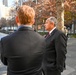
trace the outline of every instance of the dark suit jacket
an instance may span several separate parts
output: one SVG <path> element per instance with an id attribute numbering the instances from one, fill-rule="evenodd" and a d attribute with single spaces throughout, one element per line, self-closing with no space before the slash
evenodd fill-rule
<path id="1" fill-rule="evenodd" d="M 10 34 L 10 35 L 3 38 L 1 40 L 2 49 L 1 54 L 1 60 L 5 66 L 6 64 L 7 66 L 7 74 L 10 75 L 41 75 L 41 68 L 42 62 L 44 51 L 44 41 L 43 37 L 36 32 L 31 29 L 33 28 L 24 27 L 22 27 L 17 30 L 19 31 L 17 31 L 12 34 Z"/>
<path id="2" fill-rule="evenodd" d="M 59 70 L 61 73 L 65 67 L 65 62 L 67 50 L 66 51 L 67 43 L 67 38 L 64 33 L 63 33 L 60 31 L 56 29 L 47 37 L 46 38 L 46 52 L 44 56 L 43 67 L 44 72 L 45 71 L 48 71 Z"/>

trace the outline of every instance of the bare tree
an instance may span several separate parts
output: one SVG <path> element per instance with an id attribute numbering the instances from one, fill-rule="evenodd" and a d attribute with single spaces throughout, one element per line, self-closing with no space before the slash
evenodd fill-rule
<path id="1" fill-rule="evenodd" d="M 6 20 L 5 18 L 1 18 L 0 23 L 0 27 L 3 27 L 7 25 Z"/>
<path id="2" fill-rule="evenodd" d="M 56 0 L 56 6 L 57 12 L 56 10 L 58 23 L 57 27 L 58 29 L 64 32 L 64 0 Z"/>

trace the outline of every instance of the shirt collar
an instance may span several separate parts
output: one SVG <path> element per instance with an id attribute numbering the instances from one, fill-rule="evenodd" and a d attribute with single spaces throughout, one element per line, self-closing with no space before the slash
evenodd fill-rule
<path id="1" fill-rule="evenodd" d="M 32 25 L 23 25 L 23 26 L 32 28 Z"/>
<path id="2" fill-rule="evenodd" d="M 18 27 L 18 29 L 22 27 L 28 27 L 32 28 L 32 25 L 22 25 Z"/>
<path id="3" fill-rule="evenodd" d="M 56 30 L 56 27 L 55 27 L 48 33 L 51 34 L 54 30 L 55 28 Z"/>

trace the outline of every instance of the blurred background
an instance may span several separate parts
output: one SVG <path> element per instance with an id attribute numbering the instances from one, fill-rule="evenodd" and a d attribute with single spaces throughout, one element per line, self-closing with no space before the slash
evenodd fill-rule
<path id="1" fill-rule="evenodd" d="M 18 27 L 17 26 L 16 22 L 15 21 L 16 11 L 19 6 L 24 5 L 28 5 L 34 8 L 34 9 L 36 13 L 35 24 L 34 23 L 33 27 L 36 31 L 37 32 L 41 34 L 42 35 L 44 35 L 48 32 L 45 29 L 44 24 L 47 18 L 51 16 L 52 16 L 56 17 L 58 21 L 57 28 L 62 31 L 66 34 L 68 38 L 67 45 L 67 58 L 66 63 L 67 67 L 65 71 L 64 71 L 62 75 L 76 75 L 76 0 L 0 0 L 0 41 L 1 39 L 1 38 L 10 34 L 16 31 Z M 6 69 L 7 67 L 2 64 L 0 59 L 0 75 L 6 75 L 6 71 L 7 73 Z M 1 53 L 1 44 L 0 46 L 0 55 Z"/>
<path id="2" fill-rule="evenodd" d="M 6 33 L 8 34 L 13 32 L 17 30 L 17 26 L 15 20 L 15 16 L 16 16 L 15 14 L 18 7 L 19 6 L 23 5 L 24 4 L 28 5 L 34 8 L 36 12 L 35 24 L 33 25 L 34 29 L 38 32 L 41 32 L 41 34 L 44 34 L 48 31 L 45 31 L 44 25 L 45 21 L 48 17 L 53 16 L 57 18 L 58 18 L 59 22 L 58 20 L 59 24 L 58 22 L 59 27 L 61 27 L 61 29 L 64 28 L 64 32 L 69 35 L 72 36 L 72 34 L 75 38 L 76 37 L 75 33 L 76 35 L 76 0 L 63 0 L 60 2 L 59 2 L 60 0 L 0 0 L 0 32 Z M 63 23 L 62 25 L 61 21 L 61 18 L 62 17 L 63 17 L 62 21 Z M 62 5 L 62 9 L 61 7 L 60 5 Z M 63 12 L 63 16 L 62 14 Z M 60 17 L 58 16 L 62 16 Z M 62 13 L 59 13 L 60 12 Z"/>

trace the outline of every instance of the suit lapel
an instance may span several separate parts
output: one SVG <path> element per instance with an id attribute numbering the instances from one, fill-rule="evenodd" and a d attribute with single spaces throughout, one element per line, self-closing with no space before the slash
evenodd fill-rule
<path id="1" fill-rule="evenodd" d="M 57 33 L 57 29 L 54 29 L 52 33 L 50 34 L 51 36 L 55 34 L 56 31 Z"/>
<path id="2" fill-rule="evenodd" d="M 53 32 L 48 35 L 49 36 L 45 38 L 47 39 L 53 36 L 57 30 L 58 29 L 54 29 Z"/>

